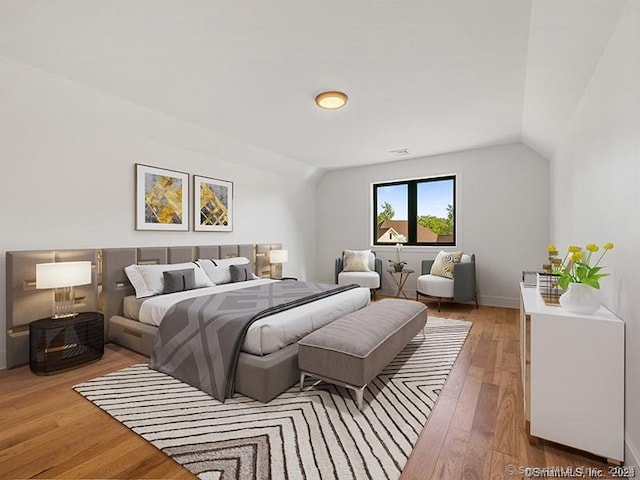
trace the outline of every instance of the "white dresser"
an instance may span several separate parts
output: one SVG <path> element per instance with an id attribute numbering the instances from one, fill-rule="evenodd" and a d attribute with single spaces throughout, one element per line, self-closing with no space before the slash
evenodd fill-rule
<path id="1" fill-rule="evenodd" d="M 624 458 L 624 322 L 603 307 L 591 315 L 572 314 L 557 306 L 547 306 L 535 288 L 525 287 L 521 283 L 520 324 L 521 362 L 525 404 L 525 414 L 531 436 L 549 440 L 601 456 L 614 463 L 622 462 Z"/>

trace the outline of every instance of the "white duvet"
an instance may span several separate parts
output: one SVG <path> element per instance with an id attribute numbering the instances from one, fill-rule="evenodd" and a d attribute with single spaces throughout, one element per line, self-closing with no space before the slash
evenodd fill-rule
<path id="1" fill-rule="evenodd" d="M 309 333 L 327 324 L 336 319 L 366 306 L 370 301 L 370 291 L 366 288 L 355 288 L 258 320 L 251 325 L 245 338 L 242 351 L 256 355 L 266 355 L 296 342 Z M 145 300 L 139 309 L 138 321 L 159 327 L 165 314 L 171 306 L 180 301 L 190 298 L 264 284 L 276 281 L 268 279 L 259 279 L 248 282 L 232 283 L 182 292 L 151 297 Z"/>

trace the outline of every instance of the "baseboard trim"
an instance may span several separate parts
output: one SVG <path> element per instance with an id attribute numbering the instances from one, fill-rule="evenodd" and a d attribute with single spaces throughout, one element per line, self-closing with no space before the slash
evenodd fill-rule
<path id="1" fill-rule="evenodd" d="M 640 455 L 638 450 L 627 434 L 625 432 L 625 460 L 624 464 L 627 466 L 633 466 L 636 472 L 640 472 Z"/>
<path id="2" fill-rule="evenodd" d="M 486 296 L 478 295 L 478 301 L 479 305 L 508 308 L 519 308 L 519 299 L 508 297 Z M 394 296 L 397 290 L 384 288 L 377 291 L 382 295 L 389 296 Z M 416 296 L 416 289 L 405 289 L 405 292 L 408 298 L 415 300 Z M 474 302 L 465 302 L 471 304 Z"/>
<path id="3" fill-rule="evenodd" d="M 479 295 L 478 300 L 481 305 L 508 308 L 519 308 L 519 298 L 504 297 L 490 296 Z"/>

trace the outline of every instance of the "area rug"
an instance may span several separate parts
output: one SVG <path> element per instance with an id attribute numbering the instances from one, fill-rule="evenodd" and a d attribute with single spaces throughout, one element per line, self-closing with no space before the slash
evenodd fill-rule
<path id="1" fill-rule="evenodd" d="M 136 365 L 73 387 L 76 391 L 202 479 L 398 479 L 471 327 L 470 322 L 429 317 L 425 342 L 420 333 L 365 390 L 363 411 L 358 411 L 350 391 L 310 379 L 301 393 L 297 385 L 266 404 L 238 395 L 223 404 L 204 393 L 169 376 L 150 369 L 145 365 Z"/>

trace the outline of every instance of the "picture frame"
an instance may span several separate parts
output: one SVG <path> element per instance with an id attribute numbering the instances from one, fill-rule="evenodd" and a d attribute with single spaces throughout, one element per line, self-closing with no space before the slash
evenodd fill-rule
<path id="1" fill-rule="evenodd" d="M 194 203 L 194 231 L 225 232 L 229 232 L 233 230 L 233 182 L 194 174 L 193 179 Z"/>
<path id="2" fill-rule="evenodd" d="M 136 175 L 136 230 L 189 231 L 189 174 L 183 172 L 136 163 L 135 167 Z"/>

